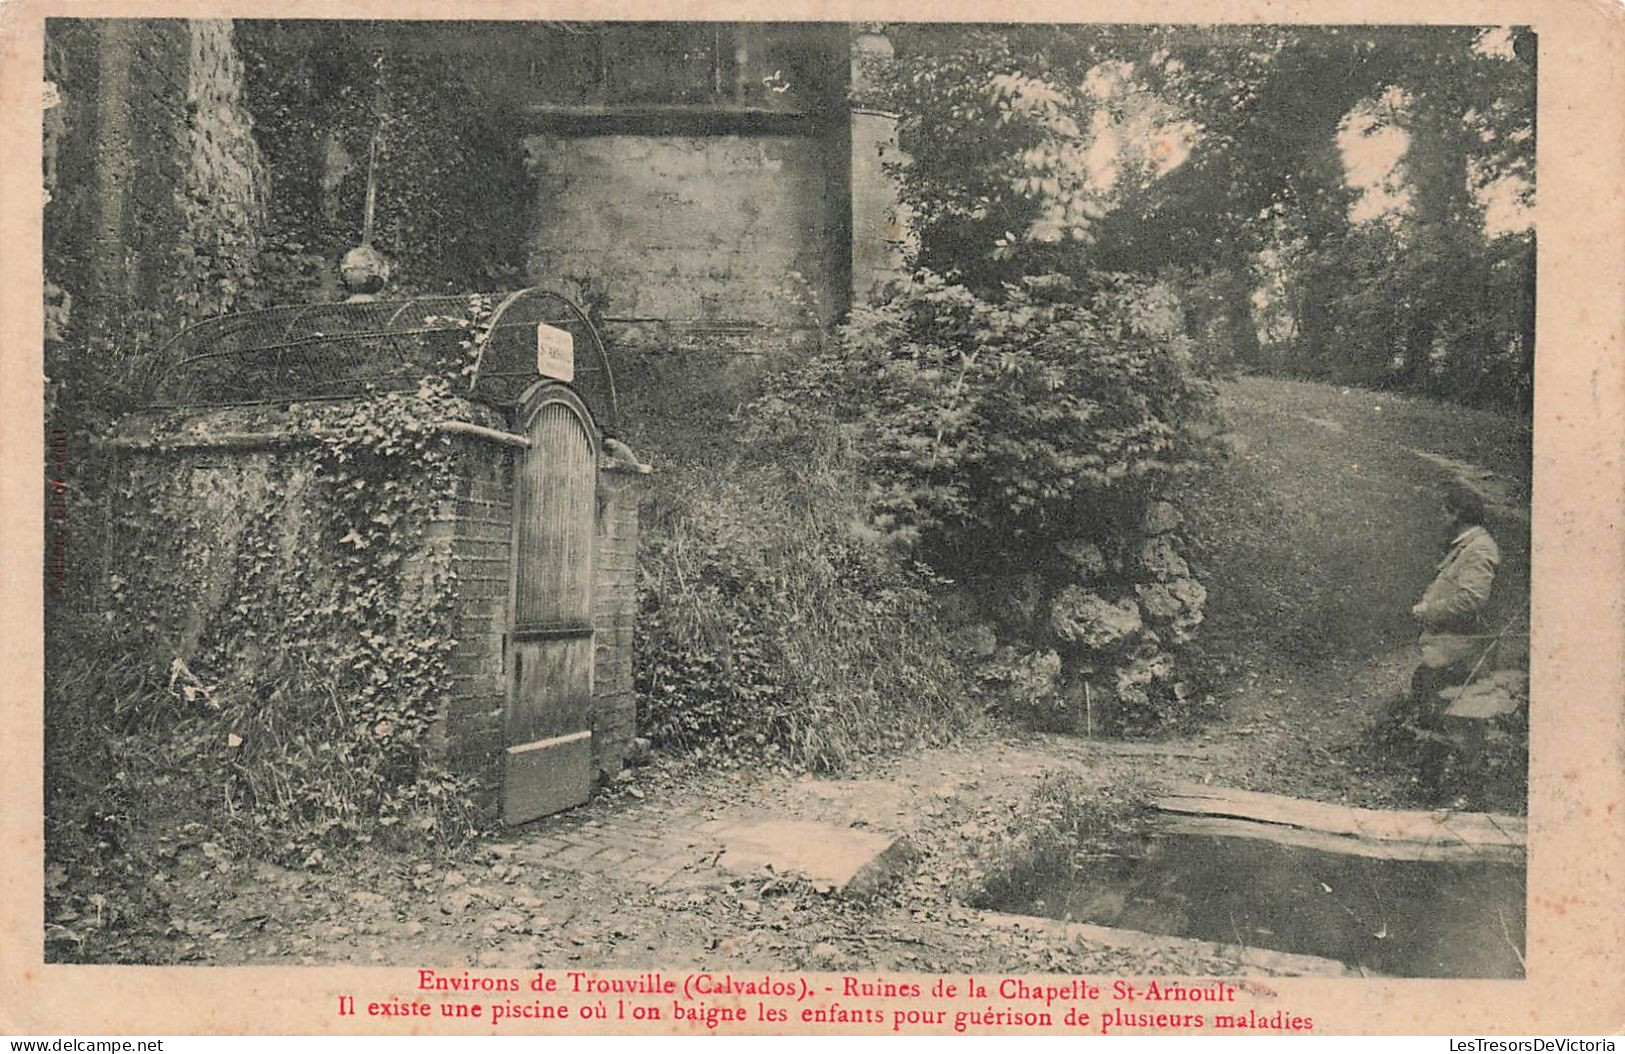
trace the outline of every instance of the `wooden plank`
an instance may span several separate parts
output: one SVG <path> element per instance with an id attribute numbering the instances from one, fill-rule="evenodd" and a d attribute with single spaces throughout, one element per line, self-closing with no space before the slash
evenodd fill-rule
<path id="1" fill-rule="evenodd" d="M 592 786 L 591 753 L 591 734 L 565 737 L 558 741 L 512 747 L 506 752 L 503 788 L 503 820 L 506 825 L 523 823 L 584 803 L 590 795 Z"/>
<path id="2" fill-rule="evenodd" d="M 591 726 L 591 710 L 593 642 L 591 638 L 521 641 L 510 645 L 514 690 L 506 721 L 505 744 L 510 746 L 578 732 Z"/>
<path id="3" fill-rule="evenodd" d="M 518 623 L 545 624 L 590 620 L 594 541 L 596 533 L 596 458 L 581 418 L 565 403 L 544 404 L 532 425 L 533 449 L 523 461 L 517 516 L 521 525 L 515 619 Z"/>
<path id="4" fill-rule="evenodd" d="M 1433 862 L 1473 862 L 1522 863 L 1525 854 L 1520 847 L 1496 845 L 1474 845 L 1452 840 L 1434 842 L 1386 841 L 1226 817 L 1176 815 L 1157 827 L 1160 832 L 1182 835 L 1243 838 L 1269 841 L 1279 845 L 1382 860 Z"/>
<path id="5" fill-rule="evenodd" d="M 1436 811 L 1384 811 L 1296 799 L 1280 795 L 1195 784 L 1177 784 L 1153 803 L 1159 811 L 1185 815 L 1223 817 L 1390 843 L 1399 842 L 1429 845 L 1444 842 L 1480 847 L 1502 847 L 1523 850 L 1527 840 L 1527 826 L 1524 818 L 1500 814 Z"/>
<path id="6" fill-rule="evenodd" d="M 1232 816 L 1343 833 L 1404 839 L 1430 839 L 1442 826 L 1465 838 L 1479 838 L 1497 844 L 1522 844 L 1526 838 L 1526 822 L 1521 816 L 1447 811 L 1384 811 L 1291 798 L 1287 796 L 1192 784 L 1177 784 L 1163 798 L 1169 811 Z"/>
<path id="7" fill-rule="evenodd" d="M 594 644 L 591 591 L 596 533 L 596 452 L 581 415 L 570 403 L 557 400 L 542 403 L 526 424 L 531 446 L 517 466 L 514 511 L 515 564 L 508 649 L 510 687 L 505 716 L 504 822 L 520 823 L 585 802 L 592 786 L 591 739 Z"/>

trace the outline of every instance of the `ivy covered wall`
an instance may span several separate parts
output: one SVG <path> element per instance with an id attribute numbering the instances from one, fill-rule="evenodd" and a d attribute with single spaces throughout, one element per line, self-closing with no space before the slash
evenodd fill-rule
<path id="1" fill-rule="evenodd" d="M 393 293 L 493 291 L 523 286 L 522 241 L 532 210 L 514 117 L 524 65 L 501 61 L 486 49 L 493 27 L 479 23 L 243 20 L 236 33 L 244 62 L 245 94 L 273 180 L 263 278 L 280 302 L 342 300 L 335 263 L 363 238 L 369 166 L 375 171 L 374 242 L 393 264 Z"/>
<path id="2" fill-rule="evenodd" d="M 190 763 L 226 771 L 226 802 L 263 839 L 289 839 L 301 853 L 409 823 L 450 836 L 495 819 L 501 789 L 508 676 L 504 665 L 511 573 L 514 448 L 435 428 L 446 420 L 506 428 L 502 414 L 429 384 L 417 391 L 302 406 L 152 412 L 127 417 L 108 449 L 115 468 L 107 506 L 110 637 L 103 646 L 171 687 L 163 712 L 137 715 L 165 726 Z M 635 732 L 630 656 L 635 602 L 638 490 L 634 475 L 606 470 L 599 481 L 593 617 L 596 640 L 592 721 L 594 769 L 604 777 L 619 772 Z"/>
<path id="3" fill-rule="evenodd" d="M 177 411 L 128 417 L 107 452 L 114 465 L 107 498 L 110 638 L 104 646 L 171 685 L 172 710 L 149 715 L 201 770 L 211 764 L 226 775 L 224 798 L 249 835 L 287 839 L 301 853 L 415 818 L 459 830 L 475 807 L 449 768 L 438 766 L 462 613 L 454 554 L 455 505 L 471 452 L 425 424 L 452 414 L 485 421 L 490 413 L 428 387 L 423 391 L 306 407 Z"/>
<path id="4" fill-rule="evenodd" d="M 254 303 L 269 180 L 242 95 L 243 70 L 229 21 L 49 19 L 45 27 L 45 64 L 48 106 L 43 127 L 45 272 L 47 302 L 46 359 L 51 407 L 67 409 L 69 421 L 129 407 L 159 343 L 187 323 Z"/>

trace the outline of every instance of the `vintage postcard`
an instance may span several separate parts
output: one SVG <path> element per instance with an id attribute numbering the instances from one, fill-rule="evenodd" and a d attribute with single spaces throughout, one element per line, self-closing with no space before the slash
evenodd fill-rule
<path id="1" fill-rule="evenodd" d="M 593 5 L 13 3 L 0 7 L 4 124 L 6 605 L 3 1029 L 13 1036 L 243 1034 L 1611 1036 L 1624 1027 L 1625 547 L 1621 11 L 1589 2 L 1013 5 Z"/>

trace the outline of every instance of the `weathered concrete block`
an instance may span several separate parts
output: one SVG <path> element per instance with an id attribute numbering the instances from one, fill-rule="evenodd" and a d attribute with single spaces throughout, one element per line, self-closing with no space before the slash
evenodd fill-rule
<path id="1" fill-rule="evenodd" d="M 832 144 L 811 136 L 679 136 L 609 135 L 579 138 L 531 136 L 524 143 L 544 206 L 531 248 L 530 272 L 577 285 L 602 297 L 610 318 L 645 322 L 723 320 L 779 326 L 827 323 L 844 304 L 845 290 L 835 278 L 846 269 L 825 233 L 844 225 L 844 204 L 834 192 Z"/>
<path id="2" fill-rule="evenodd" d="M 826 886 L 851 898 L 869 897 L 899 876 L 915 859 L 915 851 L 906 838 L 847 827 L 803 821 L 775 820 L 731 827 L 723 836 L 723 850 L 717 865 L 735 874 L 754 874 L 765 868 L 781 874 L 801 874 L 819 886 Z"/>

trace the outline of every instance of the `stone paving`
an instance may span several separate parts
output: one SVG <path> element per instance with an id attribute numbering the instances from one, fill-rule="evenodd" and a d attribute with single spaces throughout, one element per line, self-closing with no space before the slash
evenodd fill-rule
<path id="1" fill-rule="evenodd" d="M 682 801 L 659 800 L 658 791 L 645 800 L 599 798 L 584 807 L 549 817 L 514 831 L 499 851 L 517 861 L 560 871 L 596 875 L 656 889 L 723 884 L 742 868 L 797 872 L 839 888 L 863 865 L 846 859 L 851 854 L 878 855 L 921 824 L 947 812 L 960 798 L 981 796 L 1002 787 L 1008 792 L 1056 768 L 1086 768 L 1103 754 L 1152 754 L 1167 762 L 1177 759 L 1198 762 L 1201 754 L 1181 747 L 1056 740 L 1037 750 L 1004 747 L 980 754 L 950 749 L 921 752 L 907 769 L 852 779 L 770 776 L 739 777 L 737 782 Z M 817 840 L 822 853 L 799 852 L 797 840 Z M 798 831 L 772 833 L 771 827 L 788 823 L 813 824 Z M 896 871 L 907 867 L 906 853 L 893 853 L 887 861 Z M 763 844 L 782 839 L 776 856 Z"/>
<path id="2" fill-rule="evenodd" d="M 561 871 L 598 875 L 653 888 L 722 884 L 734 875 L 762 870 L 804 874 L 818 884 L 844 888 L 875 858 L 885 854 L 897 841 L 894 836 L 752 810 L 714 818 L 695 810 L 659 810 L 639 806 L 607 818 L 582 821 L 567 814 L 542 821 L 499 850 L 513 859 Z M 815 852 L 806 851 L 811 843 L 818 845 Z"/>
<path id="3" fill-rule="evenodd" d="M 557 870 L 603 875 L 651 887 L 663 887 L 685 872 L 693 881 L 724 882 L 728 875 L 715 864 L 724 849 L 723 837 L 737 823 L 710 818 L 700 809 L 639 805 L 616 812 L 607 818 L 581 819 L 577 810 L 548 818 L 517 832 L 511 851 L 515 859 Z"/>

